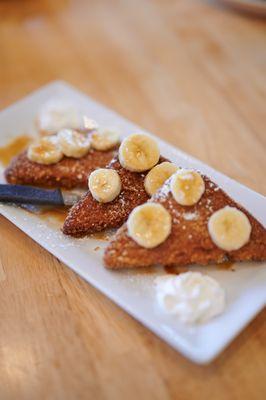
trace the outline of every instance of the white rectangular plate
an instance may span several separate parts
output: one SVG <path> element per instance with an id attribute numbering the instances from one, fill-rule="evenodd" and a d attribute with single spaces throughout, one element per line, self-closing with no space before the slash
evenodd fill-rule
<path id="1" fill-rule="evenodd" d="M 105 269 L 102 263 L 102 255 L 107 243 L 90 238 L 74 239 L 63 236 L 58 227 L 24 210 L 10 206 L 0 204 L 0 213 L 11 221 L 29 236 L 71 268 L 172 346 L 193 361 L 201 364 L 209 362 L 216 357 L 265 305 L 266 299 L 266 263 L 235 265 L 235 271 L 223 270 L 213 267 L 193 267 L 194 270 L 202 271 L 217 279 L 226 291 L 227 305 L 224 313 L 207 324 L 193 327 L 182 326 L 172 317 L 162 314 L 157 307 L 154 290 L 154 281 L 157 276 L 165 274 L 164 270 L 158 268 L 156 272 L 146 274 L 139 271 L 130 271 L 112 272 Z M 63 82 L 54 82 L 44 87 L 8 108 L 0 113 L 0 146 L 6 144 L 13 138 L 24 133 L 36 134 L 34 123 L 36 112 L 43 103 L 54 96 L 62 96 L 77 104 L 84 113 L 97 121 L 103 126 L 116 126 L 126 135 L 135 131 L 144 131 L 139 127 L 119 116 Z M 265 198 L 261 195 L 232 180 L 197 160 L 157 138 L 163 155 L 182 166 L 197 168 L 211 177 L 233 198 L 244 206 L 260 221 L 265 225 L 266 221 L 265 208 Z M 101 247 L 99 251 L 94 251 L 97 246 Z"/>

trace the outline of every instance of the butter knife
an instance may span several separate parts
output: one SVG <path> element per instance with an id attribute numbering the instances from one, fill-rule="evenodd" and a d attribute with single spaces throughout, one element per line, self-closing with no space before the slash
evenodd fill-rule
<path id="1" fill-rule="evenodd" d="M 8 203 L 25 204 L 48 205 L 66 206 L 70 206 L 76 203 L 82 196 L 85 192 L 74 191 L 72 192 L 68 191 L 64 191 L 60 189 L 45 189 L 29 186 L 20 185 L 0 184 L 0 202 Z"/>

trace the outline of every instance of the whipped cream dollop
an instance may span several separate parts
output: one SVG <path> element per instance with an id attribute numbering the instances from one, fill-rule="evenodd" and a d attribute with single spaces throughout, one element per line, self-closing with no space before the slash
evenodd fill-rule
<path id="1" fill-rule="evenodd" d="M 224 311 L 225 305 L 225 294 L 224 290 L 216 280 L 199 272 L 186 272 L 176 276 L 164 277 L 160 277 L 156 279 L 156 293 L 158 302 L 160 306 L 166 313 L 175 315 L 182 323 L 192 324 L 205 322 Z"/>
<path id="2" fill-rule="evenodd" d="M 48 133 L 54 133 L 62 129 L 68 128 L 71 129 L 83 130 L 88 131 L 96 129 L 98 125 L 95 121 L 88 118 L 81 113 L 81 112 L 74 104 L 67 100 L 62 98 L 52 98 L 43 105 L 39 111 L 37 118 L 39 129 Z"/>

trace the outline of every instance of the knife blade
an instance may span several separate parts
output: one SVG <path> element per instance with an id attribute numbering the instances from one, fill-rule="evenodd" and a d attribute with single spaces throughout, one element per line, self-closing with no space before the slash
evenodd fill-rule
<path id="1" fill-rule="evenodd" d="M 0 184 L 0 202 L 8 203 L 23 204 L 50 205 L 55 205 L 59 206 L 62 205 L 66 206 L 70 206 L 76 203 L 82 196 L 85 192 L 75 191 L 63 191 L 60 189 L 44 189 L 36 187 L 20 185 Z"/>

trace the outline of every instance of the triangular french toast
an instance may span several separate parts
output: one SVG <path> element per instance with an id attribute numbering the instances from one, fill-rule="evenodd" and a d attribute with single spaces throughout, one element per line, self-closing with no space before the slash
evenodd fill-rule
<path id="1" fill-rule="evenodd" d="M 162 187 L 151 198 L 148 203 L 158 203 L 166 209 L 170 215 L 171 219 L 171 228 L 169 236 L 161 243 L 157 246 L 153 248 L 146 248 L 137 243 L 129 234 L 128 224 L 124 224 L 118 231 L 105 251 L 104 260 L 106 268 L 115 269 L 132 268 L 146 266 L 151 266 L 156 264 L 163 265 L 178 265 L 220 263 L 231 261 L 246 261 L 255 260 L 260 261 L 266 259 L 266 229 L 249 213 L 228 196 L 225 192 L 209 179 L 205 176 L 201 175 L 205 185 L 205 190 L 200 199 L 196 204 L 190 206 L 180 205 L 175 199 L 171 190 L 171 178 L 168 179 Z M 244 213 L 250 224 L 251 230 L 248 242 L 237 250 L 229 251 L 224 250 L 215 244 L 210 235 L 208 228 L 208 222 L 211 216 L 217 211 L 222 209 L 227 206 L 236 208 Z"/>
<path id="2" fill-rule="evenodd" d="M 120 175 L 122 189 L 119 195 L 113 201 L 106 203 L 101 203 L 94 199 L 90 191 L 77 203 L 71 208 L 63 226 L 63 234 L 70 235 L 76 237 L 80 237 L 107 229 L 119 228 L 126 220 L 131 211 L 136 207 L 146 202 L 150 197 L 147 193 L 144 186 L 144 179 L 148 172 L 133 172 L 122 167 L 117 155 L 106 167 L 114 170 Z M 162 157 L 160 157 L 158 164 L 167 161 Z"/>
<path id="3" fill-rule="evenodd" d="M 92 149 L 83 157 L 78 159 L 64 156 L 61 160 L 56 163 L 48 165 L 36 163 L 30 160 L 27 156 L 27 152 L 23 152 L 13 159 L 5 171 L 5 177 L 8 183 L 30 185 L 48 187 L 61 187 L 66 189 L 79 188 L 87 188 L 88 183 L 87 182 L 88 176 L 94 169 L 104 167 L 113 158 L 117 151 L 117 148 L 105 151 L 100 151 Z"/>

